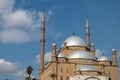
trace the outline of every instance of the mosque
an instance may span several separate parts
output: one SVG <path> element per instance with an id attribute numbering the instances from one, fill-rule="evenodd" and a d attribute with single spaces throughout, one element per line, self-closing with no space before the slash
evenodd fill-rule
<path id="1" fill-rule="evenodd" d="M 40 67 L 39 76 L 39 80 L 119 80 L 118 70 L 118 66 L 116 54 L 116 50 L 114 49 L 111 50 L 112 58 L 112 60 L 110 60 L 105 56 L 96 57 L 95 45 L 90 43 L 90 34 L 88 21 L 88 17 L 86 17 L 86 41 L 85 41 L 81 38 L 79 36 L 73 35 L 69 37 L 64 41 L 63 42 L 61 47 L 58 51 L 57 48 L 57 47 L 55 43 L 52 44 L 52 50 L 51 61 L 49 61 L 45 66 L 44 63 L 44 59 L 45 37 L 45 15 L 43 11 L 42 15 L 41 26 L 41 33 L 40 50 Z"/>

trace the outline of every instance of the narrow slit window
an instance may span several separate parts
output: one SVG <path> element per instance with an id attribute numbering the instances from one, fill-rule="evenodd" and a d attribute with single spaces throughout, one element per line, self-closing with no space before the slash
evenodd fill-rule
<path id="1" fill-rule="evenodd" d="M 67 67 L 67 72 L 68 74 L 69 70 Z"/>
<path id="2" fill-rule="evenodd" d="M 61 67 L 61 72 L 63 72 L 62 68 Z"/>

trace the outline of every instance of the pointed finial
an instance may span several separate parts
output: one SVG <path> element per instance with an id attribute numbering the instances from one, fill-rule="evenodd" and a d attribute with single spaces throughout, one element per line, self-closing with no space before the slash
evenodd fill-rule
<path id="1" fill-rule="evenodd" d="M 55 43 L 55 40 L 52 42 Z"/>
<path id="2" fill-rule="evenodd" d="M 54 40 L 52 45 L 56 45 L 56 44 L 55 40 Z"/>
<path id="3" fill-rule="evenodd" d="M 115 51 L 115 49 L 112 45 L 112 51 Z"/>
<path id="4" fill-rule="evenodd" d="M 112 51 L 116 51 L 113 47 L 112 50 Z"/>
<path id="5" fill-rule="evenodd" d="M 95 49 L 95 45 L 93 44 L 91 44 L 91 48 L 93 52 Z"/>
<path id="6" fill-rule="evenodd" d="M 73 32 L 73 35 L 75 35 L 75 32 Z"/>
<path id="7" fill-rule="evenodd" d="M 54 42 L 52 45 L 56 45 Z"/>
<path id="8" fill-rule="evenodd" d="M 73 35 L 75 35 L 75 30 L 73 30 Z"/>

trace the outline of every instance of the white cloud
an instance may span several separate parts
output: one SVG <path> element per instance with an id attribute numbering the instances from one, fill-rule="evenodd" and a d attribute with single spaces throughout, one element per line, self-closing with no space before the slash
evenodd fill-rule
<path id="1" fill-rule="evenodd" d="M 15 29 L 17 28 L 13 29 L 7 29 L 0 31 L 0 42 L 5 43 L 13 43 L 17 44 L 29 42 L 38 40 L 41 38 L 39 36 L 41 35 L 36 31 L 37 32 L 33 31 L 27 31 L 20 29 Z"/>
<path id="2" fill-rule="evenodd" d="M 120 49 L 117 54 L 118 56 L 119 58 L 120 56 Z"/>
<path id="3" fill-rule="evenodd" d="M 96 53 L 95 51 L 96 55 L 97 59 L 98 58 L 104 55 L 103 54 L 104 51 L 99 49 L 96 49 Z"/>
<path id="4" fill-rule="evenodd" d="M 3 23 L 4 21 L 3 26 L 11 27 L 22 26 L 23 27 L 24 25 L 24 27 L 33 25 L 32 24 L 32 20 L 29 16 L 26 11 L 20 10 L 16 11 L 15 12 L 3 15 L 2 19 L 3 17 Z"/>
<path id="5" fill-rule="evenodd" d="M 19 43 L 30 42 L 32 37 L 29 35 L 30 34 L 22 30 L 18 29 L 10 29 L 8 30 L 2 30 L 0 33 L 0 41 L 4 43 Z"/>
<path id="6" fill-rule="evenodd" d="M 48 15 L 53 15 L 53 11 L 51 9 L 48 11 Z"/>
<path id="7" fill-rule="evenodd" d="M 0 14 L 8 12 L 11 12 L 13 10 L 14 0 L 0 0 Z"/>
<path id="8" fill-rule="evenodd" d="M 57 33 L 54 35 L 54 39 L 57 40 L 64 34 L 62 33 Z"/>
<path id="9" fill-rule="evenodd" d="M 53 14 L 53 11 L 50 9 L 49 9 L 47 14 L 46 15 L 46 20 L 48 21 Z"/>
<path id="10" fill-rule="evenodd" d="M 39 40 L 38 36 L 40 35 L 38 29 L 40 26 L 40 22 L 41 24 L 40 20 L 41 18 L 39 13 L 41 12 L 38 12 L 37 14 L 37 12 L 33 10 L 34 11 L 22 10 L 23 9 L 19 10 L 12 11 L 14 10 L 12 10 L 14 5 L 14 0 L 0 0 L 0 4 L 3 4 L 1 5 L 0 6 L 0 13 L 1 11 L 0 20 L 0 29 L 1 27 L 0 36 L 0 42 L 7 43 L 21 43 L 30 42 L 34 40 Z M 2 9 L 6 10 L 6 11 L 2 11 Z M 8 11 L 9 9 L 9 12 L 6 12 Z M 10 1 L 12 2 L 9 2 Z M 8 4 L 10 5 L 7 5 Z"/>
<path id="11" fill-rule="evenodd" d="M 44 57 L 45 61 L 44 59 L 45 64 L 51 60 L 51 52 L 49 52 L 45 54 Z M 40 62 L 40 55 L 37 55 L 36 58 L 38 65 Z"/>
<path id="12" fill-rule="evenodd" d="M 5 13 L 7 14 L 0 15 L 1 25 L 2 28 L 4 29 L 15 28 L 19 28 L 17 27 L 21 28 L 22 27 L 24 29 L 31 30 L 35 30 L 40 27 L 41 16 L 39 15 L 41 15 L 40 12 L 37 12 L 33 10 L 34 11 L 22 10 L 16 10 L 16 11 L 9 13 Z"/>
<path id="13" fill-rule="evenodd" d="M 19 77 L 20 79 L 24 79 L 25 75 L 25 72 L 23 71 L 19 71 L 19 66 L 16 64 L 9 61 L 3 60 L 5 59 L 0 59 L 0 74 L 11 74 L 15 76 L 15 77 Z"/>
<path id="14" fill-rule="evenodd" d="M 23 71 L 19 71 L 13 75 L 15 75 L 15 76 L 22 80 L 24 80 L 25 76 L 25 72 Z"/>
<path id="15" fill-rule="evenodd" d="M 51 59 L 51 52 L 49 52 L 45 54 L 45 59 L 46 57 L 45 62 L 45 63 L 49 62 Z"/>
<path id="16" fill-rule="evenodd" d="M 0 59 L 0 73 L 16 73 L 18 69 L 16 65 L 15 64 L 8 61 L 3 60 L 5 59 Z"/>
<path id="17" fill-rule="evenodd" d="M 35 41 L 40 39 L 39 37 L 40 33 L 39 30 L 41 23 L 41 12 L 39 11 L 32 10 L 32 11 L 20 9 L 21 10 L 17 9 L 14 9 L 14 6 L 15 0 L 0 0 L 0 27 L 1 31 L 0 32 L 0 42 L 7 43 L 22 43 Z M 47 22 L 52 14 L 53 16 L 53 13 L 51 9 L 50 9 L 46 15 L 46 16 Z M 23 0 L 25 1 L 27 0 Z"/>
<path id="18" fill-rule="evenodd" d="M 31 1 L 29 0 L 20 0 L 22 1 L 22 5 L 26 5 L 31 4 Z"/>
<path id="19" fill-rule="evenodd" d="M 37 55 L 36 58 L 37 63 L 39 64 L 40 62 L 40 55 Z"/>

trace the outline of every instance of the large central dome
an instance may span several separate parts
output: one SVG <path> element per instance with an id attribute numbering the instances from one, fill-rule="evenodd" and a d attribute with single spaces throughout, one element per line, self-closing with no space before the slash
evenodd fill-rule
<path id="1" fill-rule="evenodd" d="M 65 41 L 67 44 L 65 45 L 70 46 L 86 46 L 86 43 L 83 41 L 84 40 L 79 37 L 74 35 L 72 36 L 67 38 Z M 63 43 L 62 46 L 63 48 Z"/>

